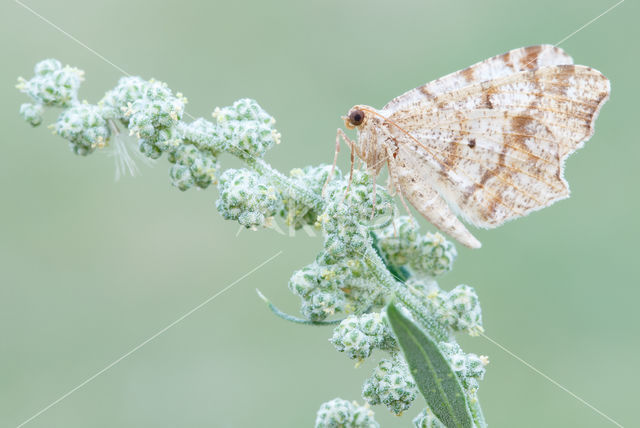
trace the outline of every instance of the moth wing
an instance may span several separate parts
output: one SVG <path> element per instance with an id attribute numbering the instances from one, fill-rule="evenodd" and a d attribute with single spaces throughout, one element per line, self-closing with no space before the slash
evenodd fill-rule
<path id="1" fill-rule="evenodd" d="M 477 227 L 494 228 L 509 220 L 547 206 L 569 195 L 568 183 L 563 178 L 565 158 L 592 136 L 595 120 L 610 91 L 609 81 L 599 72 L 586 66 L 560 65 L 515 73 L 441 94 L 432 100 L 426 100 L 399 110 L 389 117 L 390 130 L 398 142 L 396 155 L 399 161 L 419 159 L 418 163 L 430 171 L 429 177 L 433 186 L 455 211 Z"/>
<path id="2" fill-rule="evenodd" d="M 433 98 L 445 93 L 453 91 L 476 83 L 495 79 L 525 70 L 531 70 L 546 66 L 566 64 L 573 64 L 572 58 L 561 49 L 550 45 L 536 45 L 512 50 L 504 54 L 495 56 L 443 77 L 413 89 L 391 100 L 383 109 L 390 111 L 427 99 Z"/>
<path id="3" fill-rule="evenodd" d="M 451 207 L 432 185 L 433 181 L 430 176 L 431 171 L 420 164 L 418 159 L 414 156 L 406 156 L 400 155 L 389 162 L 389 169 L 394 181 L 399 187 L 404 198 L 431 223 L 439 229 L 457 240 L 469 248 L 480 248 L 481 244 L 466 228 L 452 211 Z"/>

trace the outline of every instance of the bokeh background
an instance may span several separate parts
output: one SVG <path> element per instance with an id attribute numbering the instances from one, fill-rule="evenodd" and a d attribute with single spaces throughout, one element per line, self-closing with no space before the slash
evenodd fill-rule
<path id="1" fill-rule="evenodd" d="M 17 114 L 26 97 L 13 88 L 18 76 L 31 77 L 34 63 L 50 56 L 87 71 L 80 96 L 95 103 L 123 73 L 16 3 L 8 0 L 0 6 L 2 59 L 0 71 L 2 150 L 0 164 L 0 426 L 14 427 L 281 249 L 282 255 L 28 424 L 32 427 L 311 427 L 319 404 L 337 396 L 361 401 L 360 387 L 374 365 L 371 361 L 358 368 L 327 342 L 331 329 L 292 325 L 272 315 L 254 293 L 257 287 L 285 310 L 297 314 L 298 302 L 285 287 L 292 272 L 313 261 L 322 241 L 302 234 L 293 238 L 268 231 L 238 233 L 238 225 L 221 219 L 215 209 L 216 190 L 180 192 L 168 184 L 166 160 L 142 167 L 143 175 L 114 182 L 114 160 L 105 154 L 77 157 L 43 126 L 32 130 Z M 212 109 L 251 96 L 276 117 L 284 140 L 266 158 L 281 170 L 331 161 L 338 118 L 357 102 L 379 107 L 403 91 L 486 58 L 523 45 L 557 42 L 614 4 L 615 0 L 461 1 L 183 1 L 62 1 L 28 0 L 24 4 L 131 74 L 160 79 L 189 98 L 188 113 L 208 117 Z M 445 290 L 463 282 L 474 286 L 480 295 L 487 334 L 622 424 L 637 425 L 640 286 L 638 280 L 640 146 L 638 139 L 638 4 L 629 0 L 562 44 L 577 62 L 600 69 L 612 82 L 613 95 L 600 114 L 594 138 L 568 161 L 567 174 L 573 197 L 493 231 L 475 231 L 485 247 L 475 251 L 460 248 L 455 270 L 439 279 Z M 466 351 L 489 355 L 492 360 L 479 394 L 491 427 L 605 427 L 614 425 L 483 338 L 461 338 Z M 423 405 L 420 398 L 403 418 L 392 417 L 384 407 L 374 409 L 383 427 L 407 427 Z M 232 159 L 222 158 L 224 167 L 237 166 Z"/>

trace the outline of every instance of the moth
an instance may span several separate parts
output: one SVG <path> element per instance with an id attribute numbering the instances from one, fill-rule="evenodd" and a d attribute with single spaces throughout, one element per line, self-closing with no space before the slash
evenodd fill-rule
<path id="1" fill-rule="evenodd" d="M 433 225 L 469 248 L 478 248 L 482 245 L 467 229 L 458 217 L 479 228 L 495 228 L 509 220 L 524 216 L 569 196 L 569 186 L 563 176 L 565 159 L 593 135 L 595 118 L 610 93 L 610 82 L 600 72 L 587 66 L 573 65 L 573 59 L 561 49 L 550 45 L 537 45 L 517 49 L 491 58 L 411 90 L 393 99 L 380 110 L 366 105 L 355 105 L 343 118 L 347 129 L 357 129 L 357 141 L 352 141 L 339 128 L 336 144 L 343 138 L 353 153 L 362 160 L 373 177 L 377 177 L 385 163 L 389 173 L 389 190 L 408 202 Z"/>

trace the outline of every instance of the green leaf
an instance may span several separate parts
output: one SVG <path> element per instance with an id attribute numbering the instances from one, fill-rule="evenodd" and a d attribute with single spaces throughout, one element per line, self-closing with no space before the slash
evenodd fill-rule
<path id="1" fill-rule="evenodd" d="M 412 375 L 427 404 L 440 421 L 448 428 L 473 428 L 472 418 L 469 412 L 464 391 L 456 375 L 434 341 L 409 319 L 402 315 L 395 305 L 390 303 L 386 310 L 389 321 L 408 364 Z"/>

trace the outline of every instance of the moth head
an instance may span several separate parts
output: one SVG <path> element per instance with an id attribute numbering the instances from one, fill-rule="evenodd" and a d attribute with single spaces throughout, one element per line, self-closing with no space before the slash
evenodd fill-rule
<path id="1" fill-rule="evenodd" d="M 349 129 L 353 129 L 360 126 L 364 123 L 366 118 L 365 111 L 358 107 L 360 106 L 356 106 L 351 108 L 347 116 L 342 116 L 345 122 L 345 126 Z"/>

